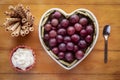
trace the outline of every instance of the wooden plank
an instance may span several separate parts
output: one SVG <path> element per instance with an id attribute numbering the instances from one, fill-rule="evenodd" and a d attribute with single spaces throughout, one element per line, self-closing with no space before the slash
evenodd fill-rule
<path id="1" fill-rule="evenodd" d="M 35 1 L 29 0 L 1 0 L 0 3 L 1 4 L 16 4 L 20 3 L 27 4 L 54 4 L 63 5 L 67 4 L 65 5 L 77 4 L 75 5 L 84 4 L 120 4 L 120 1 L 118 0 L 108 0 L 110 1 L 106 0 L 90 0 L 86 1 L 80 0 L 64 0 L 66 1 L 58 0 L 60 1 L 54 0 L 50 0 L 52 1 L 46 0 L 33 0 Z"/>
<path id="2" fill-rule="evenodd" d="M 120 75 L 103 75 L 105 74 L 101 75 L 96 75 L 98 74 L 94 75 L 88 75 L 74 74 L 67 73 L 65 74 L 0 74 L 0 79 L 3 80 L 119 80 L 120 79 Z"/>
<path id="3" fill-rule="evenodd" d="M 43 13 L 47 10 L 54 7 L 58 7 L 68 12 L 70 12 L 78 8 L 83 7 L 88 9 L 92 11 L 96 16 L 98 20 L 99 24 L 100 31 L 99 32 L 99 37 L 97 43 L 95 47 L 96 50 L 103 50 L 104 48 L 104 39 L 102 35 L 102 32 L 104 25 L 109 24 L 111 25 L 112 31 L 111 29 L 111 34 L 109 38 L 109 50 L 120 50 L 120 45 L 118 44 L 120 40 L 120 36 L 118 35 L 120 30 L 119 25 L 120 17 L 119 19 L 120 10 L 119 6 L 120 8 L 120 6 L 116 5 L 112 6 L 108 5 L 102 5 L 104 6 L 98 5 L 76 5 L 74 8 L 74 5 L 30 5 L 33 15 L 35 15 L 36 18 L 35 23 L 35 31 L 33 32 L 29 35 L 23 38 L 21 37 L 17 38 L 13 38 L 11 37 L 9 32 L 6 32 L 4 28 L 2 27 L 0 27 L 1 32 L 0 35 L 1 36 L 5 35 L 5 37 L 1 38 L 0 42 L 1 46 L 0 44 L 0 49 L 7 49 L 5 50 L 11 49 L 16 46 L 22 44 L 30 46 L 33 46 L 34 49 L 42 48 L 41 47 L 40 43 L 39 45 L 38 31 L 38 27 L 39 21 Z M 3 23 L 6 16 L 3 15 L 4 11 L 6 11 L 8 6 L 10 5 L 0 5 L 1 9 L 0 10 L 0 14 L 1 18 L 0 25 L 2 26 Z"/>
<path id="4" fill-rule="evenodd" d="M 45 51 L 41 49 L 37 50 L 35 50 L 37 58 L 36 56 L 37 61 L 36 59 L 36 64 L 33 68 L 33 69 L 26 73 L 35 73 L 44 74 L 49 73 L 54 74 L 59 73 L 63 74 L 61 73 L 67 73 L 84 74 L 106 74 L 104 75 L 110 74 L 110 75 L 112 74 L 117 75 L 119 74 L 120 76 L 120 66 L 119 62 L 120 60 L 119 55 L 120 57 L 120 52 L 118 51 L 109 51 L 108 59 L 108 63 L 106 64 L 104 64 L 103 58 L 104 54 L 103 56 L 103 51 L 99 51 L 93 50 L 86 59 L 73 69 L 69 71 L 66 70 L 61 67 L 55 62 L 51 59 Z M 6 50 L 0 50 L 0 73 L 18 73 L 14 70 L 13 69 L 10 64 L 10 58 L 9 60 L 10 55 L 10 51 Z"/>

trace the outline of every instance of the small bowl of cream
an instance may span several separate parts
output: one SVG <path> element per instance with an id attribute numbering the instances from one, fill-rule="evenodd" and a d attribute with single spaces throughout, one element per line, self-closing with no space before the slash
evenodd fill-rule
<path id="1" fill-rule="evenodd" d="M 32 69 L 33 66 L 35 62 L 35 55 L 34 51 L 30 48 L 26 46 L 21 45 L 23 46 L 19 46 L 13 49 L 11 53 L 10 61 L 12 65 L 15 69 L 15 70 L 23 72 L 25 72 L 31 69 Z"/>

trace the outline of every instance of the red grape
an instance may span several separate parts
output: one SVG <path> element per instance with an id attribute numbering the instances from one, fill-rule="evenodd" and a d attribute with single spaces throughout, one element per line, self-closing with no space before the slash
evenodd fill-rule
<path id="1" fill-rule="evenodd" d="M 82 25 L 78 23 L 77 22 L 74 26 L 76 31 L 81 31 L 82 29 Z"/>
<path id="2" fill-rule="evenodd" d="M 77 45 L 74 45 L 74 52 L 78 51 L 78 49 L 79 49 Z"/>
<path id="3" fill-rule="evenodd" d="M 65 55 L 65 53 L 64 52 L 60 52 L 58 55 L 59 59 L 64 59 Z"/>
<path id="4" fill-rule="evenodd" d="M 44 40 L 49 40 L 49 35 L 47 34 L 44 35 Z"/>
<path id="5" fill-rule="evenodd" d="M 73 35 L 75 32 L 75 28 L 73 26 L 69 26 L 67 29 L 67 32 L 69 35 Z"/>
<path id="6" fill-rule="evenodd" d="M 51 30 L 49 33 L 50 38 L 53 38 L 57 36 L 57 32 L 55 30 Z"/>
<path id="7" fill-rule="evenodd" d="M 57 35 L 57 37 L 56 38 L 58 43 L 64 42 L 63 41 L 64 39 L 62 35 Z"/>
<path id="8" fill-rule="evenodd" d="M 65 58 L 68 62 L 72 62 L 74 59 L 73 54 L 70 52 L 69 52 L 65 54 Z"/>
<path id="9" fill-rule="evenodd" d="M 61 44 L 60 43 L 58 47 L 60 51 L 66 51 L 66 44 L 62 43 Z"/>
<path id="10" fill-rule="evenodd" d="M 84 29 L 83 28 L 80 32 L 80 34 L 83 38 L 84 37 L 87 35 L 87 31 Z"/>
<path id="11" fill-rule="evenodd" d="M 61 17 L 61 13 L 57 11 L 53 13 L 55 14 L 52 15 L 53 18 L 60 18 Z"/>
<path id="12" fill-rule="evenodd" d="M 68 42 L 66 46 L 68 51 L 69 49 L 70 51 L 73 50 L 74 46 L 75 45 L 71 42 Z"/>
<path id="13" fill-rule="evenodd" d="M 66 36 L 66 30 L 63 28 L 59 28 L 61 29 L 58 29 L 57 33 L 64 36 L 65 34 Z"/>
<path id="14" fill-rule="evenodd" d="M 65 29 L 69 24 L 69 21 L 67 19 L 63 19 L 60 24 L 61 24 L 61 27 L 62 25 Z"/>
<path id="15" fill-rule="evenodd" d="M 57 47 L 54 47 L 52 50 L 53 53 L 57 55 L 59 51 Z"/>
<path id="16" fill-rule="evenodd" d="M 71 40 L 75 43 L 77 43 L 79 41 L 80 37 L 78 34 L 74 34 L 71 36 Z"/>
<path id="17" fill-rule="evenodd" d="M 51 38 L 49 41 L 50 48 L 51 47 L 53 47 L 57 45 L 57 42 L 55 38 Z"/>
<path id="18" fill-rule="evenodd" d="M 92 36 L 91 35 L 87 35 L 85 39 L 87 41 L 85 42 L 91 43 L 92 41 Z"/>
<path id="19" fill-rule="evenodd" d="M 84 26 L 88 24 L 88 19 L 84 17 L 82 18 L 81 18 L 79 22 L 80 22 L 80 24 Z"/>
<path id="20" fill-rule="evenodd" d="M 83 49 L 85 49 L 87 46 L 87 42 L 86 44 L 85 40 L 80 40 L 78 44 L 79 47 Z"/>
<path id="21" fill-rule="evenodd" d="M 76 52 L 75 55 L 76 58 L 79 59 L 83 58 L 84 54 L 84 52 L 80 50 Z"/>
<path id="22" fill-rule="evenodd" d="M 70 42 L 71 40 L 72 39 L 68 36 L 65 36 L 64 39 L 64 43 Z"/>
<path id="23" fill-rule="evenodd" d="M 56 27 L 57 26 L 59 22 L 58 19 L 52 19 L 51 22 L 52 25 Z"/>
<path id="24" fill-rule="evenodd" d="M 75 14 L 73 15 L 69 18 L 70 23 L 74 24 L 78 22 L 79 22 L 79 16 Z"/>
<path id="25" fill-rule="evenodd" d="M 46 31 L 50 31 L 52 27 L 51 24 L 45 24 L 44 28 L 45 28 Z"/>
<path id="26" fill-rule="evenodd" d="M 92 25 L 88 25 L 86 28 L 87 33 L 89 34 L 93 34 L 93 26 Z"/>

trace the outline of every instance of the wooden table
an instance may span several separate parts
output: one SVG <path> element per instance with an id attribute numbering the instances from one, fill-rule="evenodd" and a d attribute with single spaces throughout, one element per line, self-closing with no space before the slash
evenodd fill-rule
<path id="1" fill-rule="evenodd" d="M 120 80 L 120 42 L 119 44 L 120 38 L 120 0 L 89 0 L 85 1 L 81 0 L 0 0 L 0 26 L 2 26 L 6 16 L 3 13 L 7 10 L 9 5 L 16 5 L 20 3 L 24 4 L 24 6 L 30 6 L 31 10 L 33 14 L 36 18 L 35 23 L 35 31 L 31 33 L 27 36 L 23 38 L 19 37 L 18 38 L 14 38 L 10 36 L 10 33 L 5 31 L 5 28 L 1 27 L 0 27 L 0 76 L 0 80 Z M 51 8 L 56 8 L 54 7 L 60 8 L 66 11 L 67 12 L 71 12 L 76 9 L 80 8 L 84 8 L 88 9 L 94 13 L 98 20 L 99 24 L 99 37 L 97 43 L 94 48 L 90 55 L 82 62 L 76 67 L 73 69 L 68 71 L 59 66 L 56 62 L 52 60 L 44 50 L 41 45 L 39 41 L 38 34 L 38 27 L 39 21 L 43 13 L 47 10 Z M 10 52 L 14 47 L 18 46 L 19 45 L 25 45 L 29 46 L 34 49 L 35 53 L 36 51 L 37 59 L 36 64 L 33 69 L 28 72 L 24 73 L 19 73 L 12 69 L 9 62 Z M 107 64 L 104 64 L 103 60 L 104 58 L 104 39 L 102 34 L 103 26 L 107 24 L 110 24 L 112 28 L 111 30 L 111 34 L 109 38 L 109 45 L 108 50 L 109 48 L 109 53 L 108 57 L 109 59 Z"/>

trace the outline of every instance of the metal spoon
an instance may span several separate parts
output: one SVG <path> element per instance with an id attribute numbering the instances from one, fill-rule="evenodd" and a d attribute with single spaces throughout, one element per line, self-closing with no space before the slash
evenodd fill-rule
<path id="1" fill-rule="evenodd" d="M 103 34 L 105 41 L 104 54 L 104 63 L 107 63 L 108 59 L 108 38 L 110 34 L 110 29 L 111 29 L 110 25 L 105 25 L 105 26 L 103 30 Z"/>

